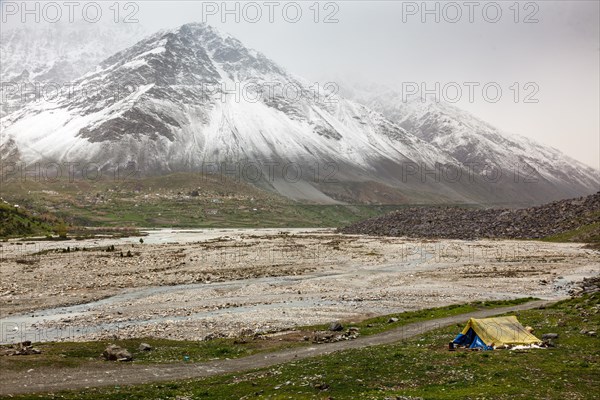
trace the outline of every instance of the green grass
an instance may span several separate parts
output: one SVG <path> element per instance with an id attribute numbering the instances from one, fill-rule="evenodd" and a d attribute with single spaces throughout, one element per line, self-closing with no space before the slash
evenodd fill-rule
<path id="1" fill-rule="evenodd" d="M 483 301 L 473 302 L 465 304 L 458 304 L 441 307 L 375 317 L 371 318 L 349 325 L 349 326 L 359 327 L 361 336 L 366 336 L 376 334 L 408 324 L 472 312 L 485 309 L 493 309 L 526 303 L 537 299 L 530 297 L 511 300 L 503 300 Z M 318 325 L 299 328 L 303 330 L 326 330 L 329 325 Z M 392 317 L 399 319 L 395 322 L 389 322 Z"/>
<path id="2" fill-rule="evenodd" d="M 293 201 L 243 182 L 223 177 L 190 173 L 179 173 L 163 176 L 129 176 L 119 179 L 106 175 L 96 180 L 63 178 L 47 181 L 31 177 L 3 181 L 2 196 L 12 204 L 17 204 L 49 221 L 63 220 L 73 227 L 113 227 L 230 228 L 343 227 L 362 220 L 385 214 L 410 205 L 416 199 L 434 206 L 459 206 L 459 204 L 438 204 L 439 198 L 423 198 L 424 194 L 415 193 L 403 199 L 395 198 L 400 204 L 368 204 L 336 205 L 306 204 Z M 31 230 L 27 228 L 28 222 L 10 210 L 11 219 L 4 218 L 0 208 L 0 238 L 49 234 L 56 222 Z M 597 223 L 545 239 L 551 241 L 567 241 L 600 242 L 600 224 Z M 471 207 L 463 203 L 461 207 Z"/>
<path id="3" fill-rule="evenodd" d="M 32 178 L 6 181 L 3 185 L 4 196 L 12 202 L 21 204 L 31 210 L 50 214 L 67 222 L 72 226 L 110 227 L 234 228 L 341 227 L 365 219 L 391 212 L 409 205 L 409 198 L 399 205 L 379 204 L 326 205 L 296 202 L 246 183 L 222 177 L 189 173 L 178 173 L 165 176 L 143 177 L 128 177 L 124 179 L 112 179 L 108 176 L 95 180 L 61 178 L 50 182 Z M 436 199 L 423 199 L 435 203 Z"/>
<path id="4" fill-rule="evenodd" d="M 600 218 L 600 211 L 596 211 L 588 214 L 586 222 L 582 220 L 579 221 L 580 225 L 578 228 L 562 232 L 542 239 L 543 241 L 554 242 L 576 242 L 600 245 L 600 222 L 589 222 L 592 221 L 598 221 Z"/>
<path id="5" fill-rule="evenodd" d="M 585 225 L 573 230 L 568 231 L 555 235 L 547 237 L 542 240 L 552 242 L 573 242 L 596 243 L 600 243 L 600 223 L 594 223 L 592 224 Z"/>
<path id="6" fill-rule="evenodd" d="M 134 355 L 134 363 L 147 364 L 181 362 L 185 361 L 198 362 L 216 359 L 235 358 L 252 355 L 258 352 L 270 350 L 275 346 L 267 346 L 261 341 L 251 341 L 236 339 L 216 339 L 208 341 L 181 341 L 148 338 L 144 339 L 135 339 L 87 342 L 55 342 L 34 344 L 42 353 L 37 355 L 0 357 L 0 370 L 26 370 L 32 368 L 48 367 L 59 368 L 70 368 L 90 366 L 97 364 L 105 363 L 100 355 L 109 344 L 115 344 L 127 349 Z M 142 351 L 138 349 L 140 343 L 148 343 L 154 348 L 150 351 Z M 277 348 L 289 347 L 287 343 L 278 343 Z"/>
<path id="7" fill-rule="evenodd" d="M 25 236 L 50 234 L 52 231 L 52 224 L 56 223 L 56 219 L 49 216 L 41 217 L 34 215 L 20 206 L 18 207 L 0 201 L 0 238 L 21 237 Z"/>
<path id="8" fill-rule="evenodd" d="M 550 331 L 560 334 L 556 347 L 542 350 L 475 352 L 464 350 L 453 352 L 447 351 L 447 344 L 461 329 L 463 324 L 436 330 L 417 338 L 396 344 L 346 351 L 255 371 L 209 378 L 167 383 L 93 389 L 42 396 L 37 395 L 15 396 L 20 399 L 56 398 L 67 399 L 177 399 L 230 399 L 253 398 L 288 399 L 379 399 L 409 396 L 431 399 L 595 399 L 600 387 L 600 353 L 599 338 L 579 333 L 582 328 L 597 329 L 600 324 L 600 295 L 565 301 L 548 308 L 519 312 L 518 316 L 522 324 L 534 327 L 538 336 Z"/>
<path id="9" fill-rule="evenodd" d="M 44 366 L 71 368 L 102 363 L 100 355 L 109 344 L 113 343 L 129 350 L 134 357 L 134 363 L 181 363 L 186 355 L 191 363 L 220 358 L 236 358 L 285 348 L 310 345 L 302 339 L 303 333 L 295 337 L 271 340 L 250 337 L 229 339 L 218 339 L 207 341 L 179 341 L 149 338 L 125 340 L 85 342 L 54 342 L 34 344 L 43 352 L 39 355 L 0 357 L 0 370 L 24 370 Z M 407 312 L 367 319 L 357 323 L 348 324 L 344 321 L 344 325 L 358 327 L 362 336 L 373 335 L 411 323 L 417 322 L 485 309 L 521 304 L 535 299 L 531 298 L 520 298 L 522 299 L 478 302 Z M 300 331 L 314 331 L 327 330 L 329 325 L 299 326 Z M 155 349 L 149 352 L 141 352 L 137 350 L 142 341 L 149 344 Z M 392 316 L 398 318 L 397 322 L 387 323 Z"/>
<path id="10" fill-rule="evenodd" d="M 25 180 L 9 181 L 4 184 L 5 197 L 9 197 L 11 202 L 21 204 L 33 211 L 50 214 L 65 221 L 73 226 L 114 227 L 230 228 L 259 227 L 267 228 L 280 227 L 340 227 L 367 218 L 395 210 L 398 206 L 388 205 L 332 205 L 302 204 L 244 183 L 221 178 L 194 174 L 179 173 L 161 177 L 142 177 L 123 180 L 100 179 L 96 181 L 59 179 L 55 181 Z M 195 196 L 188 196 L 193 192 L 197 192 Z"/>

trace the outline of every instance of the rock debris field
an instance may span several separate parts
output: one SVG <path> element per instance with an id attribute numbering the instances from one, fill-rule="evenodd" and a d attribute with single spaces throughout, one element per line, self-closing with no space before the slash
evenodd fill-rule
<path id="1" fill-rule="evenodd" d="M 350 234 L 364 234 L 382 236 L 403 236 L 425 238 L 465 239 L 470 240 L 482 238 L 537 239 L 562 233 L 587 225 L 600 223 L 600 192 L 590 196 L 553 202 L 541 206 L 521 209 L 482 209 L 451 207 L 410 207 L 378 217 L 365 220 L 341 229 L 340 232 Z M 590 238 L 582 237 L 583 241 Z"/>
<path id="2" fill-rule="evenodd" d="M 580 244 L 501 240 L 424 240 L 339 234 L 331 230 L 279 230 L 232 229 L 226 230 L 171 231 L 167 230 L 152 231 L 140 244 L 139 238 L 46 242 L 3 241 L 0 274 L 1 343 L 67 340 L 71 341 L 142 337 L 195 340 L 283 331 L 299 326 L 341 321 L 355 321 L 372 316 L 478 300 L 507 299 L 531 296 L 547 299 L 566 297 L 576 281 L 600 274 L 600 252 L 586 248 Z"/>

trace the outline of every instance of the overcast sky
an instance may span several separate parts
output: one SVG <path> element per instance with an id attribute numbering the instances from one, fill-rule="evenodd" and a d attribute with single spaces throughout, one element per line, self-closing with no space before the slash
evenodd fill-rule
<path id="1" fill-rule="evenodd" d="M 125 8 L 122 2 L 121 17 L 131 13 L 147 31 L 152 31 L 194 21 L 206 22 L 237 37 L 248 46 L 259 50 L 291 72 L 314 82 L 336 81 L 342 84 L 349 82 L 373 83 L 400 88 L 413 82 L 426 85 L 429 89 L 455 82 L 463 91 L 456 104 L 508 132 L 520 134 L 557 148 L 579 160 L 600 169 L 600 1 L 556 1 L 520 2 L 517 8 L 514 1 L 474 2 L 468 7 L 464 2 L 429 2 L 426 9 L 440 11 L 426 14 L 421 2 L 379 1 L 350 1 L 320 2 L 317 22 L 314 1 L 301 1 L 284 7 L 285 1 L 271 7 L 262 2 L 227 2 L 229 10 L 238 7 L 239 13 L 225 14 L 221 2 L 179 1 L 135 1 L 136 7 Z M 439 94 L 442 100 L 457 100 L 456 84 L 452 84 Z M 496 88 L 503 90 L 501 100 L 493 102 Z M 465 82 L 475 83 L 471 99 Z M 296 3 L 303 15 L 296 19 Z M 483 94 L 483 86 L 487 84 L 488 92 Z"/>

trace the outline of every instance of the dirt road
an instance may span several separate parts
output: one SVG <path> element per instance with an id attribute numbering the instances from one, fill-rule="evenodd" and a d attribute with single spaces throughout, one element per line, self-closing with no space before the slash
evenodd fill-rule
<path id="1" fill-rule="evenodd" d="M 264 368 L 288 362 L 332 353 L 338 351 L 392 343 L 405 339 L 442 327 L 463 322 L 472 317 L 479 318 L 510 312 L 540 307 L 551 303 L 541 300 L 515 306 L 480 311 L 411 324 L 376 335 L 359 338 L 354 340 L 286 350 L 229 360 L 219 360 L 201 363 L 162 364 L 152 365 L 120 364 L 107 364 L 101 368 L 87 370 L 79 369 L 42 369 L 29 372 L 3 372 L 0 387 L 0 395 L 46 392 L 93 387 L 133 385 L 139 384 L 208 377 L 220 374 L 235 373 L 258 368 Z"/>

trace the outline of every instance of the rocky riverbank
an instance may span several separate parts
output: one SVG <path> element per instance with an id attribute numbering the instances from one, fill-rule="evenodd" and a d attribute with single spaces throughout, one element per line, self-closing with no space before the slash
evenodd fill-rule
<path id="1" fill-rule="evenodd" d="M 269 230 L 230 230 L 226 232 L 163 233 L 166 243 L 152 233 L 141 243 L 132 239 L 73 241 L 68 251 L 55 242 L 30 246 L 14 240 L 3 244 L 3 261 L 0 273 L 1 343 L 56 341 L 108 340 L 149 337 L 180 340 L 201 340 L 211 338 L 244 336 L 291 330 L 296 327 L 328 323 L 332 321 L 357 321 L 372 316 L 481 300 L 498 300 L 531 297 L 554 299 L 565 297 L 574 282 L 599 275 L 600 253 L 584 248 L 580 244 L 501 240 L 464 241 L 456 240 L 422 240 L 333 234 L 326 230 L 274 232 Z"/>

